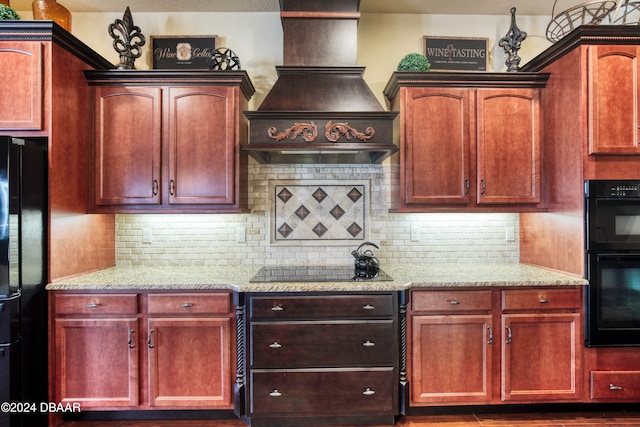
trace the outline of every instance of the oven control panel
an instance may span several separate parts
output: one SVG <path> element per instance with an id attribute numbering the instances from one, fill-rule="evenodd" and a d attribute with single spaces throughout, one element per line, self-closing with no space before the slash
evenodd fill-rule
<path id="1" fill-rule="evenodd" d="M 640 198 L 640 181 L 629 181 L 595 180 L 585 181 L 585 197 L 590 198 Z"/>

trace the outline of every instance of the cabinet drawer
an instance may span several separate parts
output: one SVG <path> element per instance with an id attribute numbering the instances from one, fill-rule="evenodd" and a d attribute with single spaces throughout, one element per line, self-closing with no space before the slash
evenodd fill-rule
<path id="1" fill-rule="evenodd" d="M 579 309 L 582 305 L 581 292 L 577 289 L 536 289 L 532 290 L 506 290 L 502 291 L 502 310 L 539 309 Z"/>
<path id="2" fill-rule="evenodd" d="M 492 306 L 492 293 L 489 289 L 485 291 L 449 290 L 427 291 L 417 290 L 412 292 L 411 297 L 411 307 L 412 311 L 436 311 L 440 312 L 481 311 L 490 311 Z"/>
<path id="3" fill-rule="evenodd" d="M 177 294 L 152 294 L 148 295 L 148 312 L 151 314 L 182 314 L 215 313 L 230 313 L 230 294 L 226 293 L 218 293 L 214 294 L 202 293 L 181 293 Z"/>
<path id="4" fill-rule="evenodd" d="M 97 294 L 67 294 L 55 296 L 55 308 L 56 314 L 136 314 L 138 311 L 137 294 Z"/>
<path id="5" fill-rule="evenodd" d="M 622 400 L 626 400 L 631 399 L 636 400 L 640 398 L 640 371 L 591 371 L 591 399 Z"/>
<path id="6" fill-rule="evenodd" d="M 376 318 L 393 316 L 395 307 L 393 294 L 374 294 L 370 295 L 347 295 L 313 296 L 251 297 L 249 311 L 252 319 L 262 318 L 267 319 L 286 319 L 347 318 Z"/>
<path id="7" fill-rule="evenodd" d="M 311 413 L 329 415 L 358 412 L 362 411 L 379 413 L 384 412 L 394 413 L 394 395 L 395 391 L 394 374 L 392 368 L 384 369 L 347 371 L 343 370 L 294 371 L 290 370 L 272 371 L 252 371 L 251 379 L 252 385 L 252 399 L 250 411 L 254 414 L 279 416 L 283 414 L 300 414 Z"/>
<path id="8" fill-rule="evenodd" d="M 251 328 L 251 366 L 255 368 L 327 367 L 380 366 L 393 366 L 396 347 L 395 343 L 394 322 L 390 320 L 363 322 L 333 322 L 329 323 L 311 322 L 252 323 Z"/>

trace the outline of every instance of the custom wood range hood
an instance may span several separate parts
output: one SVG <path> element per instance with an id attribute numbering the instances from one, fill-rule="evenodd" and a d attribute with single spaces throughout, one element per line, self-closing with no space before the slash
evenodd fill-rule
<path id="1" fill-rule="evenodd" d="M 277 67 L 278 79 L 257 111 L 244 112 L 249 120 L 249 143 L 242 148 L 261 163 L 379 163 L 399 149 L 393 144 L 393 121 L 398 113 L 385 111 L 363 79 L 364 67 L 357 66 L 357 27 L 359 16 L 359 0 L 280 0 L 284 42 L 284 65 Z"/>

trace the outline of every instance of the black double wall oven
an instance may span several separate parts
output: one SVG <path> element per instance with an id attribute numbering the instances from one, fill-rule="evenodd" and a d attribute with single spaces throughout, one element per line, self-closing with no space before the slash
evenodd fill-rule
<path id="1" fill-rule="evenodd" d="M 585 218 L 586 276 L 590 284 L 586 293 L 585 330 L 585 342 L 588 347 L 640 346 L 640 180 L 626 181 L 590 180 L 585 182 Z"/>

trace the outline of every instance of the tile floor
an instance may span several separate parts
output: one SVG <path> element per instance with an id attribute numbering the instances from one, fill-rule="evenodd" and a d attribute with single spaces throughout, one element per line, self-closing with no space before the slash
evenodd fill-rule
<path id="1" fill-rule="evenodd" d="M 601 411 L 577 412 L 521 413 L 477 414 L 414 415 L 402 418 L 396 423 L 395 427 L 487 427 L 530 427 L 534 426 L 543 427 L 583 427 L 606 426 L 624 427 L 629 426 L 640 426 L 640 402 L 637 411 Z M 72 421 L 64 423 L 64 427 L 246 427 L 245 423 L 236 419 L 229 420 L 153 421 Z M 373 427 L 384 427 L 382 426 L 369 426 Z"/>

